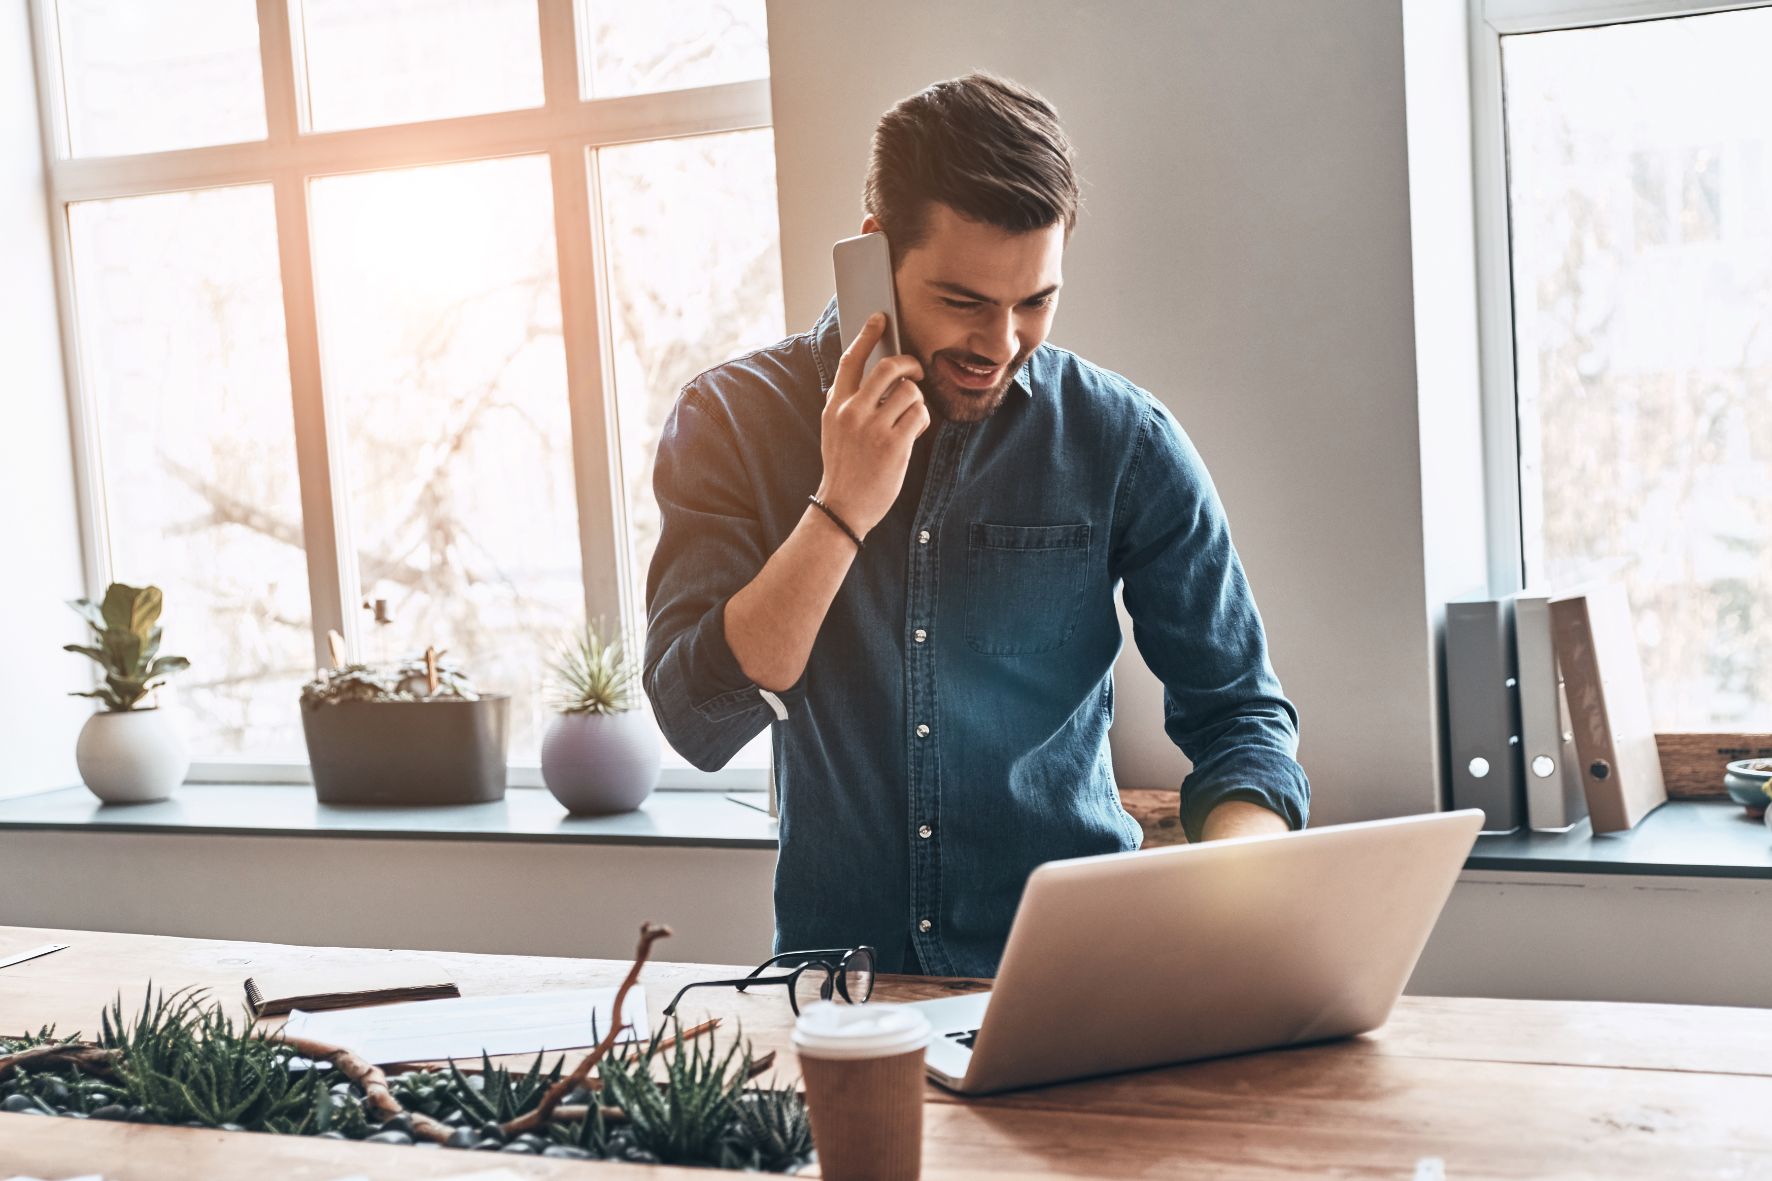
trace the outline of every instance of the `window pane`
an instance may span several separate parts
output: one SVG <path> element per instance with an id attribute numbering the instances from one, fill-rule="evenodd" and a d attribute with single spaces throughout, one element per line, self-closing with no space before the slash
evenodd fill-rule
<path id="1" fill-rule="evenodd" d="M 298 0 L 305 51 L 309 130 L 322 131 L 411 122 L 541 106 L 543 93 L 536 0 Z"/>
<path id="2" fill-rule="evenodd" d="M 550 646 L 584 611 L 549 169 L 543 156 L 318 179 L 311 187 L 318 311 L 330 423 L 343 445 L 350 517 L 364 597 L 389 599 L 396 621 L 379 636 L 364 618 L 370 659 L 397 658 L 435 644 L 460 661 L 483 689 L 512 693 L 512 758 L 534 762 L 546 716 L 541 694 Z"/>
<path id="3" fill-rule="evenodd" d="M 1510 37 L 1504 43 L 1525 556 L 1529 581 L 1554 584 L 1605 573 L 1622 577 L 1631 595 L 1656 724 L 1667 729 L 1772 728 L 1772 331 L 1772 197 L 1763 163 L 1772 106 L 1772 10 L 1760 10 Z"/>
<path id="4" fill-rule="evenodd" d="M 622 0 L 580 0 L 577 21 L 584 97 L 603 97 L 679 89 L 769 77 L 764 0 L 680 0 L 667 4 L 637 4 Z"/>
<path id="5" fill-rule="evenodd" d="M 266 130 L 256 14 L 253 0 L 182 0 L 176 5 L 143 3 L 139 0 L 60 0 L 56 3 L 71 149 L 75 156 L 129 154 L 264 139 Z"/>
<path id="6" fill-rule="evenodd" d="M 658 539 L 658 510 L 652 491 L 652 463 L 661 427 L 682 385 L 702 371 L 740 353 L 775 342 L 785 336 L 772 132 L 761 130 L 605 148 L 598 155 L 611 290 L 614 361 L 622 455 L 636 583 L 633 601 L 643 602 L 645 573 Z M 766 739 L 747 752 L 746 764 L 760 767 L 766 760 Z"/>
<path id="7" fill-rule="evenodd" d="M 136 585 L 157 584 L 165 591 L 164 652 L 190 657 L 194 667 L 172 680 L 172 695 L 185 706 L 193 756 L 199 760 L 304 758 L 298 710 L 299 685 L 313 670 L 313 650 L 272 195 L 268 187 L 250 186 L 74 204 L 69 213 L 83 373 L 96 406 L 113 578 Z"/>

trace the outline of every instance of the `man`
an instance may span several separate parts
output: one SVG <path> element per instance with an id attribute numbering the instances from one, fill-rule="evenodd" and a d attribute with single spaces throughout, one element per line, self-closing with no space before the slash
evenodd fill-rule
<path id="1" fill-rule="evenodd" d="M 1264 634 L 1214 489 L 1198 456 L 1164 406 L 1123 378 L 1047 344 L 1078 199 L 1070 147 L 1049 104 L 1018 84 L 979 74 L 935 85 L 886 113 L 875 132 L 861 231 L 883 230 L 892 249 L 902 354 L 861 370 L 883 327 L 878 317 L 840 357 L 834 302 L 810 331 L 708 371 L 685 387 L 661 435 L 655 479 L 663 530 L 649 574 L 644 684 L 668 741 L 696 766 L 714 770 L 772 723 L 781 821 L 775 892 L 777 951 L 874 945 L 881 970 L 992 976 L 1028 874 L 1041 861 L 1136 848 L 1141 828 L 1120 806 L 1107 744 L 1120 633 L 1113 593 L 1121 585 L 1140 652 L 1165 685 L 1166 731 L 1195 764 L 1182 787 L 1182 820 L 1190 840 L 1283 831 L 1306 824 L 1310 787 L 1296 760 L 1296 717 L 1268 662 Z"/>

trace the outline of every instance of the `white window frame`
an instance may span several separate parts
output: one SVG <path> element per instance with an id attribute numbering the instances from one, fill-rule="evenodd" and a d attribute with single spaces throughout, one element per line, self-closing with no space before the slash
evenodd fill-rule
<path id="1" fill-rule="evenodd" d="M 617 424 L 600 194 L 589 152 L 613 145 L 772 127 L 770 82 L 764 79 L 629 96 L 583 99 L 574 0 L 536 0 L 544 93 L 541 107 L 397 125 L 312 133 L 301 128 L 299 0 L 255 0 L 267 130 L 264 140 L 122 156 L 71 156 L 55 0 L 29 0 L 43 137 L 84 565 L 89 593 L 98 596 L 111 577 L 95 399 L 81 356 L 67 216 L 73 202 L 245 184 L 269 185 L 273 191 L 316 666 L 330 664 L 325 635 L 337 629 L 353 654 L 361 651 L 358 581 L 336 458 L 339 440 L 328 442 L 309 230 L 309 181 L 327 175 L 540 154 L 549 156 L 586 617 L 643 621 L 643 604 L 634 601 L 625 497 Z M 308 782 L 307 763 L 209 762 L 193 764 L 193 782 Z M 763 770 L 674 774 L 667 768 L 663 787 L 764 788 Z M 539 768 L 512 766 L 513 785 L 538 786 Z"/>
<path id="2" fill-rule="evenodd" d="M 1525 562 L 1509 220 L 1509 181 L 1504 119 L 1501 38 L 1505 36 L 1699 15 L 1772 6 L 1772 0 L 1722 0 L 1718 2 L 1683 2 L 1679 0 L 1469 0 L 1469 28 L 1478 311 L 1489 587 L 1491 595 L 1502 596 L 1524 589 Z"/>

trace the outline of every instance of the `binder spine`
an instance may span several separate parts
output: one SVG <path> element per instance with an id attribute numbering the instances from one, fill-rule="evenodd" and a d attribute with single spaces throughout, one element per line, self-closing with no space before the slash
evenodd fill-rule
<path id="1" fill-rule="evenodd" d="M 1479 600 L 1447 604 L 1445 667 L 1451 759 L 1451 794 L 1454 808 L 1479 807 L 1485 814 L 1484 832 L 1511 832 L 1525 823 L 1512 605 L 1508 600 Z"/>
<path id="2" fill-rule="evenodd" d="M 1574 826 L 1588 813 L 1553 641 L 1549 596 L 1524 594 L 1514 597 L 1515 648 L 1520 708 L 1520 732 L 1527 825 L 1534 830 L 1562 831 Z"/>

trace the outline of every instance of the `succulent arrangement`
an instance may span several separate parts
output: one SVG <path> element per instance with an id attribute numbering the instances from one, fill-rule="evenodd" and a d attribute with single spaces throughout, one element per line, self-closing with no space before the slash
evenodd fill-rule
<path id="1" fill-rule="evenodd" d="M 304 708 L 355 701 L 418 701 L 442 697 L 464 700 L 478 700 L 479 693 L 469 676 L 456 664 L 442 659 L 442 652 L 432 647 L 422 656 L 387 664 L 349 663 L 318 671 L 315 677 L 301 688 L 301 702 Z"/>
<path id="2" fill-rule="evenodd" d="M 92 690 L 71 695 L 97 698 L 112 712 L 130 711 L 172 674 L 189 668 L 189 661 L 183 657 L 159 654 L 163 629 L 157 624 L 163 608 L 163 594 L 157 586 L 140 588 L 112 582 L 100 603 L 82 598 L 68 603 L 88 624 L 94 633 L 92 645 L 67 644 L 63 650 L 86 655 L 104 671 L 104 684 Z"/>
<path id="3" fill-rule="evenodd" d="M 582 632 L 571 637 L 563 643 L 550 663 L 555 680 L 551 703 L 560 713 L 606 715 L 629 711 L 637 707 L 638 666 L 621 640 L 607 641 L 598 627 L 587 624 Z"/>
<path id="4" fill-rule="evenodd" d="M 400 1145 L 427 1141 L 451 1148 L 553 1157 L 793 1172 L 813 1158 L 805 1103 L 794 1088 L 751 1084 L 774 1057 L 756 1060 L 745 1042 L 718 1051 L 709 1033 L 660 1030 L 646 1045 L 615 1056 L 608 1036 L 575 1072 L 565 1073 L 563 1056 L 546 1070 L 541 1054 L 524 1073 L 483 1061 L 475 1067 L 409 1071 L 389 1077 L 343 1049 L 284 1039 L 274 1032 L 241 1028 L 200 991 L 157 992 L 150 986 L 139 1013 L 126 1020 L 119 999 L 101 1017 L 99 1038 L 93 1042 L 57 1038 L 52 1028 L 21 1039 L 0 1039 L 0 1112 L 299 1135 Z M 647 941 L 618 997 L 616 1010 L 644 960 Z"/>

